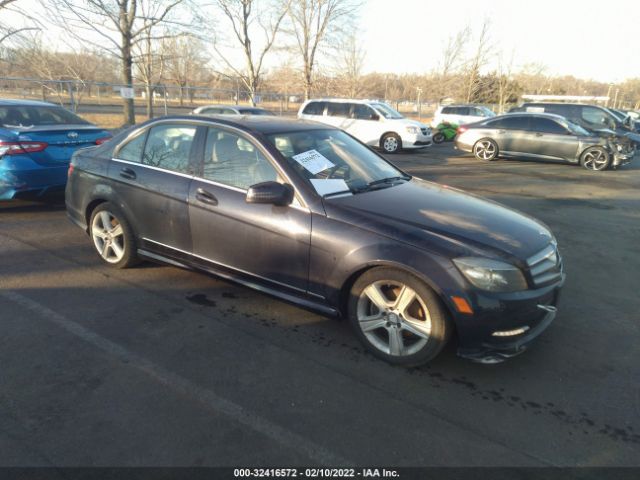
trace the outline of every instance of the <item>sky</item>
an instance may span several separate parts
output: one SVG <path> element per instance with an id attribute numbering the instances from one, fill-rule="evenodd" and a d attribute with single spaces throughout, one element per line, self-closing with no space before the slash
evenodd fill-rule
<path id="1" fill-rule="evenodd" d="M 547 73 L 554 75 L 573 75 L 580 78 L 609 82 L 616 82 L 640 76 L 640 0 L 533 0 L 458 0 L 447 2 L 427 0 L 368 0 L 364 4 L 360 23 L 363 29 L 363 45 L 367 53 L 365 67 L 366 71 L 379 71 L 424 73 L 436 68 L 449 37 L 468 25 L 477 32 L 486 17 L 491 21 L 490 37 L 497 50 L 504 52 L 505 58 L 510 58 L 512 51 L 515 67 L 530 63 L 541 63 L 547 66 Z"/>
<path id="2" fill-rule="evenodd" d="M 581 0 L 511 0 L 456 0 L 447 2 L 428 0 L 362 0 L 362 7 L 356 30 L 366 53 L 364 72 L 427 73 L 437 68 L 442 59 L 442 52 L 449 37 L 467 26 L 477 32 L 486 17 L 491 21 L 490 38 L 496 54 L 493 58 L 494 63 L 500 51 L 507 62 L 512 56 L 515 70 L 529 63 L 545 64 L 548 75 L 572 75 L 580 78 L 617 83 L 628 78 L 640 77 L 640 0 Z M 60 31 L 54 28 L 47 28 L 48 44 L 68 49 L 60 39 Z M 33 14 L 42 9 L 36 0 L 19 0 L 14 4 Z M 222 19 L 218 19 L 218 28 L 226 25 Z M 268 65 L 277 59 L 271 58 Z M 471 39 L 469 47 L 474 47 Z"/>

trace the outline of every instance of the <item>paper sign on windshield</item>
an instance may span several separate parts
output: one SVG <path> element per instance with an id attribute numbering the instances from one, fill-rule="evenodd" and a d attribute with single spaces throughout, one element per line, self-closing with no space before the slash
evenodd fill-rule
<path id="1" fill-rule="evenodd" d="M 331 161 L 315 150 L 314 149 L 292 156 L 292 158 L 313 174 L 316 174 L 327 169 L 336 166 Z"/>
<path id="2" fill-rule="evenodd" d="M 343 179 L 310 179 L 312 184 L 318 193 L 318 194 L 322 196 L 333 193 L 342 192 L 346 194 L 351 194 L 350 190 L 348 186 Z"/>

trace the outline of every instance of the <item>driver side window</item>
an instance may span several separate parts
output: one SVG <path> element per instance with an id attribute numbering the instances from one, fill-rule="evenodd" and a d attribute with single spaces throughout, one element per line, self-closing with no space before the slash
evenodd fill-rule
<path id="1" fill-rule="evenodd" d="M 245 138 L 218 128 L 208 128 L 206 142 L 204 159 L 202 169 L 202 178 L 222 184 L 246 190 L 251 186 L 266 181 L 281 181 L 276 170 L 255 145 Z"/>

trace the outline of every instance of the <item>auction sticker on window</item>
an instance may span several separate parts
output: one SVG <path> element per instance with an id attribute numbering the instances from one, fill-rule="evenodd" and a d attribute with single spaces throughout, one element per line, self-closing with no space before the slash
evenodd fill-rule
<path id="1" fill-rule="evenodd" d="M 314 149 L 307 151 L 293 156 L 291 157 L 306 169 L 313 174 L 316 174 L 327 169 L 336 166 L 331 161 Z"/>

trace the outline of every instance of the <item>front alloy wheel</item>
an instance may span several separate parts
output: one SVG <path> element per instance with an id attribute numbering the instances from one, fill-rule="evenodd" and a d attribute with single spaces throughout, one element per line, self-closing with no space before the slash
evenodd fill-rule
<path id="1" fill-rule="evenodd" d="M 375 355 L 391 363 L 408 366 L 423 364 L 435 357 L 441 350 L 449 336 L 449 329 L 444 310 L 434 292 L 412 275 L 391 268 L 377 268 L 367 272 L 354 284 L 351 299 L 350 319 L 358 335 L 368 349 Z"/>
<path id="2" fill-rule="evenodd" d="M 589 170 L 597 171 L 601 171 L 607 169 L 610 163 L 610 156 L 608 152 L 601 147 L 591 147 L 586 150 L 582 155 L 580 163 L 585 168 Z"/>
<path id="3" fill-rule="evenodd" d="M 401 148 L 401 140 L 399 136 L 393 133 L 389 134 L 385 134 L 381 141 L 381 146 L 384 152 L 390 154 L 397 153 Z"/>

